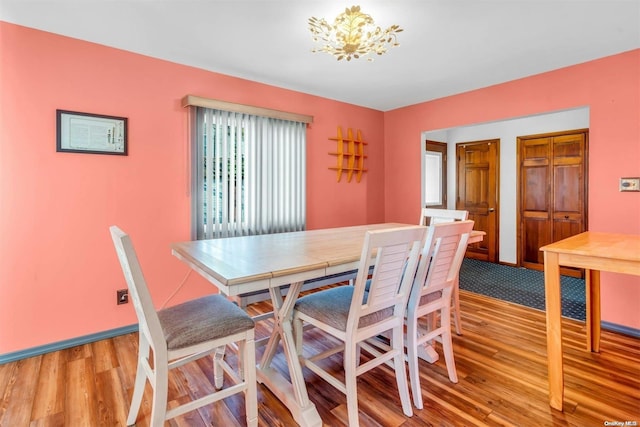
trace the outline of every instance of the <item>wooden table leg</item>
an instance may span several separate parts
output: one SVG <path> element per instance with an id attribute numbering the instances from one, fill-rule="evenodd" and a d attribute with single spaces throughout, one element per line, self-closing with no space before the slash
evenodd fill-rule
<path id="1" fill-rule="evenodd" d="M 545 293 L 546 311 L 547 341 L 548 373 L 550 406 L 555 409 L 563 411 L 563 393 L 564 389 L 563 376 L 563 359 L 562 336 L 561 309 L 560 274 L 559 269 L 559 255 L 556 253 L 544 251 L 544 260 Z"/>
<path id="2" fill-rule="evenodd" d="M 289 410 L 297 423 L 304 427 L 322 427 L 322 421 L 314 404 L 309 400 L 305 382 L 297 354 L 292 330 L 291 315 L 293 307 L 302 287 L 303 281 L 291 284 L 284 301 L 279 289 L 270 289 L 274 313 L 274 329 L 265 349 L 263 356 L 257 371 L 258 381 L 268 387 Z M 279 342 L 282 342 L 284 353 L 291 378 L 291 382 L 270 366 L 277 350 Z"/>
<path id="3" fill-rule="evenodd" d="M 589 270 L 585 270 L 586 296 L 586 317 L 587 339 L 587 351 L 599 352 L 601 329 L 601 317 L 600 286 L 600 270 Z"/>

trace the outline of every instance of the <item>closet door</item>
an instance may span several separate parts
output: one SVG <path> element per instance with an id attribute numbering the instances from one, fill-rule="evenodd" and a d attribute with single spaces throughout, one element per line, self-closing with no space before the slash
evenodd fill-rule
<path id="1" fill-rule="evenodd" d="M 574 235 L 586 230 L 587 218 L 586 208 L 587 204 L 586 170 L 587 148 L 587 131 L 576 131 L 569 133 L 560 133 L 518 138 L 518 148 L 520 167 L 519 193 L 520 203 L 520 251 L 519 255 L 520 265 L 529 268 L 543 270 L 543 255 L 538 248 L 545 245 Z M 581 273 L 571 269 L 563 269 L 563 274 L 580 275 Z"/>
<path id="2" fill-rule="evenodd" d="M 585 133 L 578 134 L 553 137 L 553 165 L 552 200 L 553 242 L 558 241 L 582 232 L 586 230 L 585 222 L 586 218 L 586 205 L 585 200 L 586 196 L 585 175 Z"/>
<path id="3" fill-rule="evenodd" d="M 543 255 L 538 249 L 543 246 L 552 242 L 552 233 L 553 223 L 551 213 L 551 183 L 553 179 L 552 174 L 552 138 L 544 137 L 543 138 L 523 139 L 519 141 L 520 163 L 520 177 L 521 247 L 520 252 L 522 267 L 539 269 L 539 265 L 543 265 Z"/>

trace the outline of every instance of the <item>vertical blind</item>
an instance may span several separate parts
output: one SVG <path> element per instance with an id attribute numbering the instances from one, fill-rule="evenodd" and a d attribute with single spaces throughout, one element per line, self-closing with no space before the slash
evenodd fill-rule
<path id="1" fill-rule="evenodd" d="M 304 230 L 306 214 L 306 123 L 200 107 L 196 107 L 193 133 L 194 143 L 194 181 L 193 214 L 194 234 L 196 239 L 203 239 Z"/>

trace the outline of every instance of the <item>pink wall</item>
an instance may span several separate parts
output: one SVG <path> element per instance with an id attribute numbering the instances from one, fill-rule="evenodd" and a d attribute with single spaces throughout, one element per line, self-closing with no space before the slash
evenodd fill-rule
<path id="1" fill-rule="evenodd" d="M 591 108 L 590 147 L 590 229 L 640 234 L 640 193 L 617 193 L 618 177 L 640 175 L 639 84 L 640 50 L 537 76 L 386 113 L 247 81 L 5 23 L 0 21 L 0 245 L 0 355 L 136 323 L 131 305 L 115 306 L 115 290 L 125 286 L 108 233 L 108 226 L 116 223 L 132 235 L 157 305 L 163 304 L 190 270 L 170 255 L 169 243 L 189 239 L 190 202 L 186 111 L 179 106 L 181 97 L 191 94 L 312 115 L 315 122 L 308 127 L 307 227 L 315 228 L 387 221 L 415 222 L 420 202 L 420 132 L 430 130 L 585 105 Z M 129 153 L 128 157 L 61 153 L 55 152 L 55 113 L 56 108 L 129 117 Z M 335 135 L 337 126 L 360 128 L 367 143 L 368 171 L 360 184 L 335 181 L 328 137 Z M 625 276 L 603 275 L 603 316 L 605 320 L 640 329 L 638 282 Z M 209 285 L 193 273 L 169 305 L 212 291 Z"/>
<path id="2" fill-rule="evenodd" d="M 420 210 L 421 154 L 420 132 L 517 117 L 583 106 L 590 107 L 589 162 L 589 229 L 595 231 L 640 234 L 640 193 L 620 193 L 617 188 L 620 176 L 640 176 L 640 49 L 546 73 L 400 109 L 385 113 L 385 221 L 414 221 Z M 602 316 L 605 321 L 640 329 L 640 279 L 636 277 L 602 273 Z"/>
<path id="3" fill-rule="evenodd" d="M 190 239 L 190 208 L 187 123 L 187 111 L 180 106 L 181 97 L 190 94 L 311 115 L 315 122 L 309 126 L 307 163 L 308 229 L 384 221 L 383 164 L 383 112 L 372 110 L 230 77 L 27 28 L 0 22 L 0 227 L 0 253 L 0 355 L 136 323 L 132 305 L 115 305 L 115 289 L 126 288 L 107 229 L 115 223 L 131 234 L 157 305 L 163 304 L 190 270 L 170 254 L 169 243 Z M 129 118 L 129 156 L 56 153 L 56 109 L 122 116 Z M 326 153 L 333 147 L 327 138 L 335 135 L 337 126 L 359 128 L 368 142 L 369 170 L 360 183 L 336 183 L 335 172 L 328 169 L 336 160 Z M 194 273 L 169 305 L 212 291 L 212 287 Z"/>

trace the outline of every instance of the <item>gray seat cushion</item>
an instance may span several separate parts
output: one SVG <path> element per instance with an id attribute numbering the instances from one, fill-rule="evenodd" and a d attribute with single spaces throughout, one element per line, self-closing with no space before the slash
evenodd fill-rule
<path id="1" fill-rule="evenodd" d="M 442 297 L 442 292 L 443 291 L 439 290 L 422 296 L 420 300 L 420 305 L 423 305 L 435 300 L 436 300 Z"/>
<path id="2" fill-rule="evenodd" d="M 341 331 L 345 331 L 354 289 L 354 287 L 345 285 L 314 293 L 303 297 L 298 300 L 295 305 L 296 310 L 333 327 Z M 359 324 L 360 328 L 376 323 L 392 315 L 394 310 L 390 308 L 364 316 L 360 319 Z M 367 294 L 365 293 L 364 299 L 366 300 Z"/>
<path id="3" fill-rule="evenodd" d="M 244 311 L 221 295 L 210 295 L 158 311 L 158 315 L 167 343 L 168 349 L 178 349 L 227 336 L 254 328 L 254 322 Z"/>

